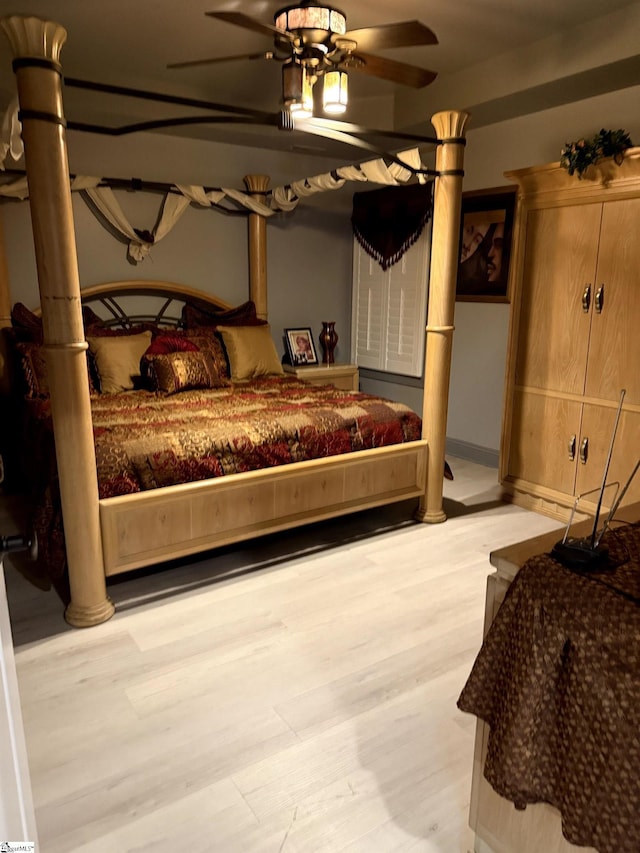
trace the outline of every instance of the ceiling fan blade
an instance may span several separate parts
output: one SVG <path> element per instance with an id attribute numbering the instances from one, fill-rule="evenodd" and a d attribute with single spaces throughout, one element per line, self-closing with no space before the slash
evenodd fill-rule
<path id="1" fill-rule="evenodd" d="M 349 31 L 341 36 L 336 34 L 332 35 L 332 41 L 343 39 L 352 40 L 357 43 L 358 48 L 366 51 L 409 46 L 438 44 L 438 40 L 433 31 L 416 20 L 369 27 Z"/>
<path id="2" fill-rule="evenodd" d="M 345 70 L 360 72 L 396 83 L 416 88 L 421 88 L 431 83 L 437 77 L 437 72 L 369 54 L 358 52 L 351 55 L 357 61 L 352 64 L 348 59 L 339 66 Z"/>
<path id="3" fill-rule="evenodd" d="M 249 54 L 228 56 L 186 61 L 168 64 L 166 67 L 169 69 L 178 69 L 233 61 L 242 60 L 272 59 L 274 54 L 270 51 L 262 51 L 264 52 Z"/>
<path id="4" fill-rule="evenodd" d="M 205 15 L 222 21 L 228 23 L 261 33 L 270 37 L 277 36 L 289 42 L 293 42 L 295 38 L 292 34 L 285 30 L 280 29 L 274 26 L 265 24 L 247 15 L 237 12 L 206 12 Z"/>

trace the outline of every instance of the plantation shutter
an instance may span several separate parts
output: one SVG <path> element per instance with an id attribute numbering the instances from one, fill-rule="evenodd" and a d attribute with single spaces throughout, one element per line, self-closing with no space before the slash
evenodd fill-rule
<path id="1" fill-rule="evenodd" d="M 362 367 L 410 376 L 421 377 L 423 369 L 427 299 L 427 275 L 430 250 L 430 229 L 425 227 L 419 239 L 397 262 L 384 271 L 377 261 L 366 253 L 358 242 L 354 240 L 352 319 L 352 361 Z"/>

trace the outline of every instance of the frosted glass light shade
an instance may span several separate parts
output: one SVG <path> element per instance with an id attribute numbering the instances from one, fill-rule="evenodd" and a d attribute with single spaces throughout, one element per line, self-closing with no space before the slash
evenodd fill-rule
<path id="1" fill-rule="evenodd" d="M 323 108 L 326 113 L 335 115 L 345 113 L 348 102 L 348 76 L 346 72 L 337 70 L 333 70 L 325 73 L 324 77 L 323 100 Z"/>
<path id="2" fill-rule="evenodd" d="M 286 108 L 300 118 L 313 116 L 313 78 L 301 64 L 292 61 L 285 64 L 282 69 L 283 87 L 283 101 Z"/>

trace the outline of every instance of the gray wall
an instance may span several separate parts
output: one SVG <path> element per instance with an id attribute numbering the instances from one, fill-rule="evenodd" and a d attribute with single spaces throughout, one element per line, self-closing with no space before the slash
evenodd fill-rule
<path id="1" fill-rule="evenodd" d="M 267 223 L 269 309 L 274 339 L 283 354 L 282 330 L 289 326 L 310 326 L 317 342 L 322 320 L 335 320 L 340 339 L 336 357 L 348 359 L 350 343 L 351 244 L 349 199 L 329 198 L 317 203 L 302 205 L 294 213 L 275 215 Z M 127 261 L 126 245 L 117 241 L 98 222 L 77 193 L 72 195 L 81 286 L 112 280 L 131 278 L 170 280 L 194 286 L 236 304 L 248 299 L 247 218 L 230 217 L 211 210 L 190 207 L 167 237 L 154 246 L 149 257 L 136 266 Z M 257 172 L 270 175 L 272 186 L 296 178 L 328 171 L 336 163 L 239 147 L 161 135 L 139 134 L 124 140 L 109 140 L 89 134 L 69 133 L 70 168 L 72 173 L 243 188 L 243 175 Z M 2 205 L 12 299 L 36 307 L 39 299 L 28 202 Z M 162 201 L 162 195 L 117 191 L 118 200 L 134 227 L 152 230 Z"/>

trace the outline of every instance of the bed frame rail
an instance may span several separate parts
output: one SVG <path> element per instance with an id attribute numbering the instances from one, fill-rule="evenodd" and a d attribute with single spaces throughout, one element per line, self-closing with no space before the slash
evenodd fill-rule
<path id="1" fill-rule="evenodd" d="M 101 500 L 100 507 L 105 574 L 111 576 L 133 569 L 192 554 L 223 545 L 368 508 L 424 496 L 426 485 L 428 447 L 426 441 L 420 440 L 400 446 L 396 445 L 251 472 Z"/>

